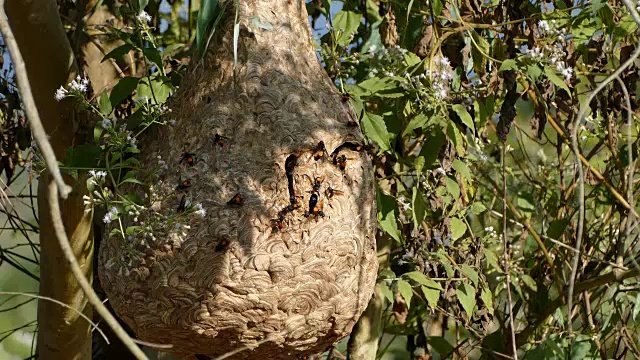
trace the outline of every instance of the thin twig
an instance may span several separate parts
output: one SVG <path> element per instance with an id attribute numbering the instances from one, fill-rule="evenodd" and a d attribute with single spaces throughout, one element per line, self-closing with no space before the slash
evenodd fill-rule
<path id="1" fill-rule="evenodd" d="M 509 319 L 513 359 L 518 360 L 514 323 L 512 300 L 510 284 L 509 256 L 508 251 L 509 243 L 507 237 L 507 212 L 508 208 L 507 201 L 507 185 L 506 162 L 506 143 L 503 142 L 502 147 L 502 175 L 503 185 L 502 189 L 503 193 L 503 230 L 502 228 L 504 245 L 503 256 L 505 276 L 507 296 L 507 304 L 509 311 Z"/>
<path id="2" fill-rule="evenodd" d="M 571 132 L 571 147 L 575 157 L 576 166 L 578 171 L 578 193 L 579 213 L 575 247 L 578 251 L 574 255 L 571 262 L 571 276 L 570 274 L 567 295 L 567 313 L 568 319 L 567 324 L 567 328 L 569 336 L 569 341 L 571 344 L 572 326 L 572 300 L 580 255 L 581 250 L 585 213 L 584 175 L 584 171 L 580 157 L 580 152 L 578 144 L 578 130 L 582 121 L 587 113 L 590 109 L 590 105 L 593 99 L 610 83 L 614 80 L 640 56 L 640 41 L 631 56 L 593 90 L 590 94 L 586 101 L 581 104 L 581 108 L 577 116 L 573 122 Z M 635 21 L 640 25 L 640 16 L 638 16 L 632 3 L 628 0 L 623 0 L 628 9 L 631 13 Z M 630 213 L 635 210 L 630 205 Z"/>
<path id="3" fill-rule="evenodd" d="M 627 132 L 626 134 L 627 140 L 628 173 L 627 178 L 627 200 L 632 208 L 636 207 L 633 194 L 633 183 L 635 167 L 635 161 L 633 160 L 632 127 L 632 114 L 630 98 L 626 85 L 619 76 L 616 78 L 622 90 L 624 97 L 626 107 L 627 119 L 626 117 Z M 624 249 L 624 242 L 631 239 L 632 225 L 632 221 L 633 219 L 630 211 L 627 215 L 625 227 L 625 236 L 624 241 L 619 240 L 619 249 Z M 619 254 L 616 263 L 623 263 L 623 254 Z M 636 267 L 640 267 L 634 257 L 632 256 L 633 263 Z"/>
<path id="4" fill-rule="evenodd" d="M 25 63 L 7 19 L 7 15 L 4 9 L 5 0 L 0 0 L 0 30 L 11 57 L 24 107 L 25 113 L 29 121 L 33 137 L 42 153 L 48 170 L 58 187 L 58 192 L 63 199 L 67 198 L 72 188 L 64 182 L 52 147 L 42 124 L 28 78 Z"/>
<path id="5" fill-rule="evenodd" d="M 55 183 L 50 182 L 48 192 L 48 199 L 52 221 L 57 239 L 74 276 L 85 294 L 88 300 L 99 314 L 133 355 L 137 360 L 147 360 L 147 357 L 122 327 L 100 300 L 85 277 L 73 253 L 62 221 L 60 210 L 58 195 L 58 189 Z"/>

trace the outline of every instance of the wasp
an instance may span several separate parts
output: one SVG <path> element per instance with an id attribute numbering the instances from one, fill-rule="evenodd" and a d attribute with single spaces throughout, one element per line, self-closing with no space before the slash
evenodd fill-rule
<path id="1" fill-rule="evenodd" d="M 184 212 L 186 209 L 186 197 L 184 194 L 181 198 L 180 202 L 177 209 L 177 212 L 180 213 Z"/>
<path id="2" fill-rule="evenodd" d="M 334 156 L 333 163 L 334 165 L 338 166 L 339 169 L 343 171 L 345 170 L 347 161 L 347 157 L 344 155 L 340 155 L 335 157 Z"/>
<path id="3" fill-rule="evenodd" d="M 215 248 L 215 251 L 218 252 L 222 252 L 228 250 L 229 247 L 231 243 L 229 239 L 227 237 L 223 237 L 218 243 Z"/>
<path id="4" fill-rule="evenodd" d="M 243 205 L 244 203 L 244 198 L 239 194 L 241 193 L 237 193 L 226 203 L 229 205 Z"/>
<path id="5" fill-rule="evenodd" d="M 222 148 L 226 144 L 226 140 L 228 140 L 228 138 L 224 136 L 220 135 L 216 133 L 216 134 L 213 141 L 215 145 L 217 145 Z"/>
<path id="6" fill-rule="evenodd" d="M 334 198 L 332 197 L 342 195 L 344 194 L 343 191 L 338 190 L 333 188 L 330 186 L 325 190 L 325 196 L 329 199 Z"/>
<path id="7" fill-rule="evenodd" d="M 273 224 L 272 228 L 274 232 L 280 231 L 284 229 L 285 225 L 284 220 L 284 215 L 280 215 L 279 213 L 279 217 L 275 219 L 272 219 L 270 220 Z"/>
<path id="8" fill-rule="evenodd" d="M 347 103 L 350 99 L 350 95 L 347 93 L 342 93 L 341 96 L 341 102 L 343 103 Z"/>
<path id="9" fill-rule="evenodd" d="M 185 190 L 191 187 L 192 185 L 192 180 L 189 178 L 186 179 L 181 181 L 179 185 L 177 186 L 176 190 Z"/>
<path id="10" fill-rule="evenodd" d="M 179 162 L 181 165 L 183 162 L 190 166 L 194 166 L 196 161 L 195 158 L 195 154 L 193 153 L 186 152 L 181 155 Z"/>
<path id="11" fill-rule="evenodd" d="M 294 184 L 294 170 L 297 165 L 297 158 L 294 154 L 287 157 L 285 164 L 285 170 L 288 183 L 288 188 L 290 199 L 290 203 L 292 204 L 296 203 L 296 198 Z"/>
<path id="12" fill-rule="evenodd" d="M 317 192 L 316 193 L 320 190 L 323 180 L 324 182 L 324 177 L 317 177 L 314 179 L 313 186 L 313 192 Z"/>
<path id="13" fill-rule="evenodd" d="M 294 174 L 294 170 L 297 165 L 297 156 L 293 155 L 289 155 L 285 161 L 285 168 L 286 176 L 291 178 Z"/>
<path id="14" fill-rule="evenodd" d="M 322 217 L 326 216 L 323 212 L 323 202 L 322 200 L 318 201 L 318 195 L 315 193 L 311 195 L 309 202 L 309 210 L 304 212 L 304 216 L 307 217 L 314 215 Z"/>
<path id="15" fill-rule="evenodd" d="M 316 162 L 320 159 L 325 159 L 326 157 L 326 149 L 325 145 L 323 141 L 320 141 L 316 146 L 314 149 L 313 157 Z"/>

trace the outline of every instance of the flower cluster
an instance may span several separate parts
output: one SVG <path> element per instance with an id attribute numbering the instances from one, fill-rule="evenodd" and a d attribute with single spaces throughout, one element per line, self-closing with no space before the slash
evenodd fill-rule
<path id="1" fill-rule="evenodd" d="M 488 234 L 489 236 L 493 238 L 497 238 L 499 236 L 493 227 L 494 226 L 489 226 L 484 229 Z"/>
<path id="2" fill-rule="evenodd" d="M 568 65 L 563 61 L 567 56 L 566 50 L 567 46 L 566 40 L 567 34 L 567 30 L 564 28 L 557 28 L 555 20 L 551 20 L 551 24 L 545 20 L 542 20 L 537 23 L 538 31 L 542 37 L 554 36 L 553 45 L 545 45 L 542 49 L 537 46 L 531 49 L 523 47 L 522 52 L 536 62 L 543 62 L 545 57 L 549 59 L 548 63 L 554 66 L 568 82 L 573 76 L 574 69 Z"/>
<path id="3" fill-rule="evenodd" d="M 140 22 L 145 23 L 149 23 L 152 19 L 150 15 L 145 11 L 144 10 L 140 12 L 136 17 Z"/>
<path id="4" fill-rule="evenodd" d="M 68 84 L 66 88 L 62 86 L 56 90 L 54 97 L 56 101 L 60 101 L 66 97 L 75 95 L 78 96 L 82 96 L 87 93 L 89 86 L 89 81 L 87 78 L 83 78 L 78 76 Z"/>
<path id="5" fill-rule="evenodd" d="M 111 223 L 114 219 L 115 218 L 117 218 L 118 212 L 118 208 L 114 206 L 104 215 L 103 220 L 104 223 L 107 224 Z"/>
<path id="6" fill-rule="evenodd" d="M 448 96 L 448 92 L 450 83 L 452 79 L 452 71 L 449 59 L 446 57 L 441 57 L 434 60 L 430 68 L 426 70 L 426 75 L 430 77 L 433 91 L 434 94 L 437 99 L 442 100 Z"/>

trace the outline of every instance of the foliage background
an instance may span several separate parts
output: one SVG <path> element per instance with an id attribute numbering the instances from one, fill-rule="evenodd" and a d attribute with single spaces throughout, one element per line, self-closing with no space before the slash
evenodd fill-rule
<path id="1" fill-rule="evenodd" d="M 379 246 L 381 251 L 380 292 L 386 300 L 382 315 L 374 320 L 383 324 L 377 355 L 388 358 L 496 358 L 513 357 L 512 336 L 516 342 L 520 358 L 640 358 L 637 321 L 640 310 L 640 288 L 637 282 L 638 222 L 635 198 L 639 187 L 634 165 L 638 152 L 638 64 L 637 59 L 589 103 L 590 92 L 635 52 L 638 24 L 622 1 L 502 1 L 498 0 L 346 1 L 315 0 L 307 4 L 321 61 L 330 77 L 356 108 L 378 176 Z M 127 123 L 134 130 L 138 124 L 162 123 L 158 115 L 191 60 L 190 49 L 202 46 L 196 35 L 206 33 L 207 20 L 196 1 L 104 2 L 122 24 L 83 29 L 75 20 L 76 2 L 59 0 L 59 10 L 70 39 L 100 31 L 101 40 L 117 44 L 103 55 L 126 73 L 103 88 L 73 94 L 80 106 L 86 106 L 96 115 L 95 143 L 71 150 L 62 162 L 66 171 L 83 180 L 88 169 L 111 170 L 102 163 L 87 163 L 87 158 L 114 160 L 123 170 L 114 187 L 136 177 L 136 164 L 125 160 L 137 151 L 115 143 L 126 140 L 126 133 L 105 131 L 104 120 Z M 5 176 L 3 215 L 0 285 L 1 290 L 36 292 L 38 250 L 33 225 L 31 194 L 38 167 L 21 112 L 8 59 L 3 56 L 2 163 Z M 3 296 L 0 300 L 0 358 L 28 358 L 33 352 L 31 335 L 35 329 L 35 301 L 22 304 L 27 298 Z M 570 134 L 576 134 L 585 175 L 580 178 Z M 141 3 L 152 19 L 148 24 L 140 19 Z M 144 66 L 126 69 L 127 55 Z M 96 202 L 96 214 L 104 214 L 109 204 Z M 584 222 L 580 223 L 580 204 L 585 208 Z M 587 109 L 585 118 L 578 118 L 579 109 Z M 219 2 L 203 1 L 202 6 L 214 6 Z M 584 184 L 584 201 L 579 193 Z"/>

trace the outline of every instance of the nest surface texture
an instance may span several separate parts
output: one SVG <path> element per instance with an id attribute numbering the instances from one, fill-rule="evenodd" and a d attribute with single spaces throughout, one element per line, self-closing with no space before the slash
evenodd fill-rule
<path id="1" fill-rule="evenodd" d="M 107 237 L 100 246 L 99 277 L 115 311 L 143 341 L 174 345 L 170 352 L 214 356 L 243 347 L 249 348 L 232 358 L 288 359 L 319 352 L 348 335 L 370 300 L 377 275 L 375 239 L 376 223 L 374 179 L 371 162 L 360 146 L 364 141 L 353 110 L 333 85 L 318 60 L 311 39 L 304 1 L 290 0 L 240 1 L 237 63 L 234 67 L 233 22 L 234 9 L 230 9 L 202 62 L 195 59 L 171 106 L 175 125 L 162 127 L 147 140 L 141 162 L 150 169 L 164 166 L 150 199 L 154 213 L 171 215 L 186 204 L 201 204 L 207 215 L 192 217 L 185 226 L 155 224 L 159 231 L 151 241 L 148 237 L 125 240 L 117 236 Z M 193 154 L 190 162 L 185 160 L 184 153 Z"/>

